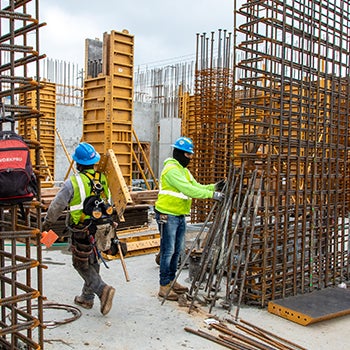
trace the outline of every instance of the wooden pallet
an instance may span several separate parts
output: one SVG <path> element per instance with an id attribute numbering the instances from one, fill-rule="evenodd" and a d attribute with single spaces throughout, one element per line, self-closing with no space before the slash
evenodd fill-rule
<path id="1" fill-rule="evenodd" d="M 154 205 L 154 204 L 158 197 L 158 190 L 144 190 L 142 191 L 134 191 L 130 192 L 131 197 L 133 202 L 139 204 L 145 204 Z"/>
<path id="2" fill-rule="evenodd" d="M 159 252 L 160 244 L 160 235 L 159 231 L 154 228 L 148 228 L 146 229 L 141 229 L 129 230 L 118 232 L 118 237 L 121 242 L 126 242 L 128 253 L 123 257 L 127 258 L 128 257 L 142 255 Z M 105 258 L 109 260 L 119 259 L 120 258 L 119 254 L 113 256 L 104 254 Z"/>

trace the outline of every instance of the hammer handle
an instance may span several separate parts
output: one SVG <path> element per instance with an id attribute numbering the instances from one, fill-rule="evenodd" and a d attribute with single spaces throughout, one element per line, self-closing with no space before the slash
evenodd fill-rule
<path id="1" fill-rule="evenodd" d="M 129 275 L 127 270 L 123 254 L 121 248 L 119 240 L 117 244 L 117 245 L 120 258 L 124 273 L 127 283 L 128 282 L 130 281 Z"/>

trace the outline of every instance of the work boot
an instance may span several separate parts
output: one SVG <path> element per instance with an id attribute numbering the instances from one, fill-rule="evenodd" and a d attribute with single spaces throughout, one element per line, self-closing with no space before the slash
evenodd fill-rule
<path id="1" fill-rule="evenodd" d="M 85 299 L 81 296 L 76 296 L 74 300 L 74 303 L 77 305 L 82 307 L 86 309 L 90 309 L 92 308 L 94 303 L 93 300 L 87 300 Z"/>
<path id="2" fill-rule="evenodd" d="M 184 286 L 177 282 L 175 282 L 173 286 L 173 291 L 178 294 L 183 294 L 189 291 L 188 287 Z"/>
<path id="3" fill-rule="evenodd" d="M 160 285 L 159 293 L 158 294 L 159 296 L 164 298 L 167 295 L 166 300 L 177 301 L 178 299 L 178 294 L 177 294 L 172 290 L 169 291 L 170 287 L 170 283 L 168 283 L 168 284 L 164 286 Z M 168 293 L 168 295 L 166 294 Z"/>
<path id="4" fill-rule="evenodd" d="M 100 310 L 103 315 L 106 315 L 111 310 L 112 306 L 113 299 L 115 292 L 115 288 L 114 288 L 111 286 L 106 285 L 103 290 L 100 298 L 101 306 Z"/>

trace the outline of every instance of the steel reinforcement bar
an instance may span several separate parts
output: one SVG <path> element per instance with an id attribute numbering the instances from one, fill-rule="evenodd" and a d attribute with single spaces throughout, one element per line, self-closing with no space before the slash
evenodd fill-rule
<path id="1" fill-rule="evenodd" d="M 0 274 L 0 287 L 1 291 L 0 308 L 0 349 L 44 349 L 44 329 L 42 301 L 44 297 L 43 292 L 42 262 L 40 239 L 40 224 L 41 214 L 40 189 L 37 200 L 24 204 L 23 212 L 18 205 L 9 205 L 2 202 L 0 206 L 0 259 L 1 263 Z M 32 141 L 26 131 L 20 133 L 29 146 L 33 157 L 32 161 L 36 175 L 40 177 L 40 103 L 38 97 L 33 105 L 29 105 L 29 97 L 32 93 L 39 97 L 39 60 L 45 56 L 39 54 L 39 30 L 44 24 L 39 24 L 39 0 L 7 0 L 1 1 L 0 13 L 0 130 L 11 130 L 19 133 L 17 129 L 19 122 L 27 123 L 33 121 L 38 131 L 37 139 Z"/>
<path id="2" fill-rule="evenodd" d="M 349 91 L 350 40 L 348 35 L 350 28 L 350 1 L 345 1 L 267 0 L 246 2 L 234 15 L 244 19 L 233 35 L 237 38 L 234 46 L 235 68 L 235 124 L 240 133 L 235 135 L 235 164 L 245 164 L 247 180 L 251 177 L 251 173 L 255 168 L 263 171 L 261 200 L 250 253 L 247 274 L 245 278 L 244 301 L 266 305 L 267 301 L 335 285 L 349 277 L 348 247 L 349 203 Z"/>

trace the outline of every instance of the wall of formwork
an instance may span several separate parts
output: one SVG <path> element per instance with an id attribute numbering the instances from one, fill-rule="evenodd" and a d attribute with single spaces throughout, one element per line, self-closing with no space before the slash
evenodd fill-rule
<path id="1" fill-rule="evenodd" d="M 35 108 L 37 104 L 40 104 L 40 113 L 41 113 L 39 126 L 40 130 L 37 130 L 36 122 L 34 119 L 20 120 L 18 124 L 18 130 L 20 134 L 26 134 L 28 138 L 34 142 L 40 137 L 40 142 L 41 146 L 40 153 L 40 159 L 42 174 L 42 187 L 51 187 L 54 185 L 55 163 L 55 154 L 56 146 L 55 141 L 56 119 L 56 85 L 53 83 L 41 81 L 41 88 L 38 97 L 35 91 L 30 93 L 22 94 L 20 102 L 32 108 Z M 34 151 L 32 151 L 31 158 L 35 159 Z"/>

